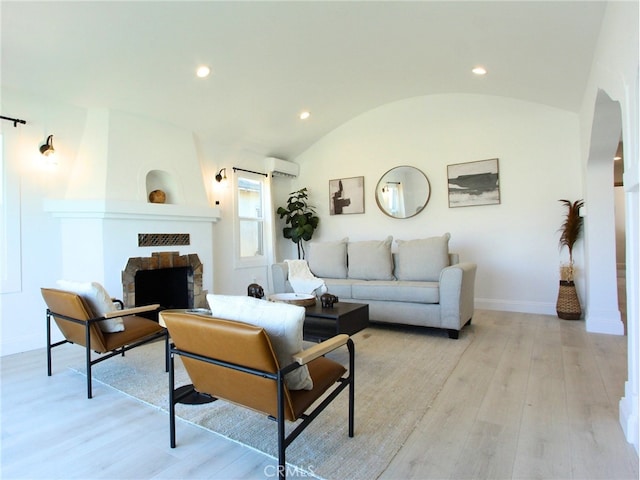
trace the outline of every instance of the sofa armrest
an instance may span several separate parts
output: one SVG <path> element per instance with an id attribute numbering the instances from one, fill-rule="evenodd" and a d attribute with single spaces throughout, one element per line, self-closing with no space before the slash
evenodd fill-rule
<path id="1" fill-rule="evenodd" d="M 441 327 L 449 329 L 459 330 L 472 318 L 474 309 L 474 287 L 477 265 L 473 263 L 460 263 L 444 268 L 440 275 L 440 296 L 441 318 Z"/>
<path id="2" fill-rule="evenodd" d="M 294 291 L 288 279 L 288 265 L 286 262 L 274 263 L 271 268 L 272 274 L 273 294 L 283 293 L 293 293 Z"/>
<path id="3" fill-rule="evenodd" d="M 274 263 L 271 267 L 273 287 L 273 294 L 286 293 L 286 285 L 288 278 L 288 265 L 285 261 L 280 263 Z"/>

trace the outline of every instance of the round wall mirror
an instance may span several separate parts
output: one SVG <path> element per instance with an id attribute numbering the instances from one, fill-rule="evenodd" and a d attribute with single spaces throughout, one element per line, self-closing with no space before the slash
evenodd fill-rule
<path id="1" fill-rule="evenodd" d="M 420 170 L 416 168 L 408 166 L 399 166 L 387 171 L 380 179 L 377 185 L 375 194 L 378 207 L 387 215 L 394 218 L 409 218 L 414 216 L 421 212 L 427 204 L 430 197 L 430 184 L 425 174 Z"/>

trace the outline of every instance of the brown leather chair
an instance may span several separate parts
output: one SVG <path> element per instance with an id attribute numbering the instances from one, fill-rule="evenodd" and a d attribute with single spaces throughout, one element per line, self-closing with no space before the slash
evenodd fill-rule
<path id="1" fill-rule="evenodd" d="M 143 312 L 157 310 L 159 305 L 152 305 L 119 310 L 96 318 L 87 304 L 80 295 L 69 291 L 47 288 L 42 288 L 41 292 L 47 306 L 46 318 L 47 322 L 47 360 L 48 376 L 52 376 L 52 367 L 51 352 L 52 348 L 68 343 L 74 343 L 85 347 L 86 353 L 87 393 L 88 398 L 92 398 L 92 383 L 91 366 L 120 354 L 124 356 L 125 352 L 136 347 L 161 338 L 165 339 L 165 351 L 168 351 L 168 335 L 166 330 L 156 322 L 136 315 Z M 97 323 L 113 317 L 123 317 L 125 331 L 110 333 L 102 332 Z M 51 318 L 54 319 L 65 339 L 56 343 L 51 344 Z M 105 355 L 92 359 L 91 351 Z M 168 356 L 165 360 L 165 371 L 168 371 Z"/>
<path id="2" fill-rule="evenodd" d="M 347 335 L 338 335 L 294 355 L 292 364 L 280 366 L 267 334 L 262 328 L 244 323 L 189 313 L 163 311 L 163 318 L 172 340 L 170 347 L 169 393 L 170 409 L 170 446 L 175 449 L 175 405 L 183 398 L 196 392 L 225 400 L 264 413 L 277 421 L 278 441 L 279 477 L 286 478 L 285 450 L 288 445 L 347 387 L 349 388 L 348 435 L 354 437 L 354 344 Z M 285 374 L 303 366 L 307 364 L 313 383 L 313 390 L 288 390 L 284 380 Z M 193 385 L 192 389 L 174 388 L 174 359 L 176 355 L 180 356 Z M 349 369 L 323 355 L 345 345 L 349 350 Z M 294 421 L 300 419 L 301 423 L 285 438 L 285 420 Z M 326 396 L 312 411 L 307 412 L 314 402 L 329 391 Z"/>

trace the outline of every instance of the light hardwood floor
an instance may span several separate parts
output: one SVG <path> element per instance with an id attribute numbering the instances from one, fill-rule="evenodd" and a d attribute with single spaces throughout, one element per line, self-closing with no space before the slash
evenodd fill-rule
<path id="1" fill-rule="evenodd" d="M 632 446 L 625 441 L 618 419 L 618 404 L 626 377 L 626 337 L 586 334 L 583 322 L 562 321 L 554 317 L 501 312 L 477 311 L 472 325 L 462 333 L 474 339 L 427 412 L 380 478 L 393 479 L 638 479 L 638 458 Z M 273 479 L 274 459 L 191 424 L 178 422 L 180 445 L 175 450 L 168 447 L 168 414 L 96 382 L 92 401 L 85 397 L 85 378 L 65 368 L 82 358 L 82 348 L 69 345 L 54 350 L 54 376 L 47 377 L 44 349 L 1 358 L 1 422 L 2 428 L 1 479 L 117 479 L 186 479 L 205 478 L 228 479 Z M 442 336 L 442 342 L 454 341 Z"/>

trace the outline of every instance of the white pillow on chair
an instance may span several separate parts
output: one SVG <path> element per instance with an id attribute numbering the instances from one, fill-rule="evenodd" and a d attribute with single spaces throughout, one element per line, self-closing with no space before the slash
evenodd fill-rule
<path id="1" fill-rule="evenodd" d="M 57 284 L 60 289 L 70 291 L 79 295 L 83 298 L 96 317 L 100 317 L 108 313 L 118 310 L 112 300 L 109 294 L 99 282 L 79 282 L 63 280 L 59 280 Z M 123 318 L 119 317 L 115 317 L 98 322 L 99 327 L 103 332 L 110 333 L 120 332 L 125 330 Z"/>
<path id="2" fill-rule="evenodd" d="M 263 328 L 267 334 L 277 357 L 280 368 L 287 366 L 293 362 L 293 355 L 303 350 L 303 325 L 305 317 L 305 308 L 300 306 L 263 300 L 247 296 L 233 296 L 208 294 L 206 298 L 213 317 L 246 323 Z M 313 382 L 306 365 L 286 374 L 285 381 L 290 390 L 312 390 Z"/>

